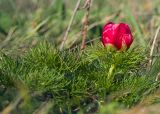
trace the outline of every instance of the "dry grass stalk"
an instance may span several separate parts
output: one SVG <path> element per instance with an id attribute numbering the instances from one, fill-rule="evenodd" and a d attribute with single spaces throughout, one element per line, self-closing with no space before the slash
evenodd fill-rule
<path id="1" fill-rule="evenodd" d="M 86 40 L 88 28 L 89 22 L 89 13 L 91 5 L 92 0 L 91 2 L 91 0 L 87 0 L 85 4 L 86 9 L 86 13 L 84 17 L 83 24 L 82 36 L 82 40 L 81 49 L 84 49 L 86 44 L 85 42 Z"/>
<path id="2" fill-rule="evenodd" d="M 73 14 L 70 21 L 64 36 L 60 47 L 60 50 L 62 50 L 64 46 L 65 42 L 67 39 L 69 32 L 71 28 L 71 26 L 73 22 L 75 17 L 80 5 L 81 0 L 78 0 L 74 10 L 73 13 Z"/>
<path id="3" fill-rule="evenodd" d="M 160 26 L 159 26 L 156 31 L 153 41 L 151 48 L 150 54 L 149 67 L 152 66 L 153 54 L 154 49 L 156 45 L 156 42 L 160 28 Z"/>

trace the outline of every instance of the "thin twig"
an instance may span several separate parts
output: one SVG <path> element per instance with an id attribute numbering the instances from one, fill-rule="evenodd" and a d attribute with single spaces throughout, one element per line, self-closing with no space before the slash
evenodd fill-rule
<path id="1" fill-rule="evenodd" d="M 70 21 L 64 36 L 60 47 L 60 50 L 62 50 L 64 46 L 66 39 L 67 41 L 68 34 L 71 28 L 71 26 L 75 17 L 77 12 L 80 5 L 81 0 L 78 0 L 74 10 L 73 13 L 73 14 Z"/>
<path id="2" fill-rule="evenodd" d="M 99 40 L 100 40 L 101 36 L 99 37 L 98 37 L 86 42 L 86 44 L 88 44 L 94 41 Z"/>
<path id="3" fill-rule="evenodd" d="M 51 100 L 48 99 L 40 105 L 33 113 L 34 114 L 44 114 L 48 113 L 48 112 L 50 109 L 54 104 Z"/>
<path id="4" fill-rule="evenodd" d="M 11 103 L 1 112 L 0 113 L 1 114 L 10 114 L 13 110 L 17 109 L 15 108 L 17 107 L 22 103 L 23 99 L 22 97 L 18 97 L 15 102 Z"/>
<path id="5" fill-rule="evenodd" d="M 112 15 L 107 17 L 108 18 L 103 18 L 105 19 L 98 21 L 100 22 L 91 23 L 93 24 L 89 25 L 87 31 L 91 30 L 92 29 L 97 26 L 102 25 L 100 24 L 104 24 L 110 20 L 114 18 L 115 18 L 120 15 L 120 11 Z M 79 33 L 75 33 L 77 34 L 71 37 L 74 37 L 74 39 L 71 44 L 71 48 L 73 44 L 74 46 L 74 44 L 79 38 L 82 34 L 82 32 L 77 32 Z"/>
<path id="6" fill-rule="evenodd" d="M 97 40 L 100 40 L 101 36 L 100 37 L 94 38 L 93 39 L 86 42 L 86 44 L 88 44 Z M 80 44 L 79 44 L 75 46 L 74 47 L 69 49 L 70 51 L 75 50 L 75 49 L 80 47 Z"/>
<path id="7" fill-rule="evenodd" d="M 14 33 L 16 29 L 16 27 L 12 28 L 11 28 L 5 40 L 1 43 L 0 48 L 1 49 L 5 47 L 12 38 L 14 36 L 12 36 Z"/>
<path id="8" fill-rule="evenodd" d="M 155 49 L 156 39 L 157 39 L 160 28 L 160 26 L 159 26 L 156 31 L 156 34 L 155 34 L 153 42 L 151 47 L 150 56 L 149 66 L 153 65 L 152 64 L 153 56 L 154 47 Z"/>
<path id="9" fill-rule="evenodd" d="M 89 20 L 89 13 L 91 5 L 91 0 L 87 0 L 85 4 L 86 4 L 86 9 L 87 7 L 86 12 L 86 14 L 85 15 L 83 24 L 84 26 L 82 32 L 82 42 L 81 49 L 84 49 L 86 44 L 85 43 L 87 35 L 88 28 Z"/>
<path id="10" fill-rule="evenodd" d="M 81 7 L 79 7 L 79 10 L 86 9 L 88 6 L 88 0 L 86 0 L 85 4 Z"/>

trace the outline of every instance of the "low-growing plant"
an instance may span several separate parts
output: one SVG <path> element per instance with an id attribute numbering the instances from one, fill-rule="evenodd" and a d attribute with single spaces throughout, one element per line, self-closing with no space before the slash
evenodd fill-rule
<path id="1" fill-rule="evenodd" d="M 128 107 L 130 107 L 138 103 L 144 95 L 144 93 L 152 89 L 148 94 L 156 89 L 154 79 L 149 77 L 151 76 L 146 74 L 147 70 L 143 67 L 146 61 L 145 59 L 146 55 L 144 50 L 139 48 L 134 48 L 130 49 L 126 52 L 111 51 L 106 48 L 104 48 L 99 44 L 93 46 L 87 47 L 85 51 L 77 50 L 73 50 L 57 51 L 54 47 L 47 43 L 42 43 L 34 48 L 32 48 L 21 57 L 11 57 L 2 52 L 0 58 L 0 73 L 1 75 L 0 80 L 1 84 L 7 88 L 12 87 L 17 87 L 17 81 L 30 90 L 28 94 L 40 91 L 41 97 L 43 96 L 44 100 L 48 98 L 54 100 L 53 110 L 57 110 L 57 112 L 67 112 L 81 109 L 89 112 L 93 110 L 97 111 L 98 105 L 100 101 L 107 102 L 118 102 Z M 95 105 L 89 109 L 86 109 L 86 106 L 91 106 L 91 103 Z"/>

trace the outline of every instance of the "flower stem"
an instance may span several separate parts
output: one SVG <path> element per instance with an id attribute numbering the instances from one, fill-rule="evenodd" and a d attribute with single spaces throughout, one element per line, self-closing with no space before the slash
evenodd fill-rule
<path id="1" fill-rule="evenodd" d="M 109 70 L 108 75 L 108 79 L 111 80 L 115 77 L 113 77 L 113 72 L 115 68 L 115 64 L 112 64 Z"/>

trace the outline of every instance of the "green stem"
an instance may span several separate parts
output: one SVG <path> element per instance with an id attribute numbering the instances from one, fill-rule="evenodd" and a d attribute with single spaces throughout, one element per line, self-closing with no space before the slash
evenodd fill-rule
<path id="1" fill-rule="evenodd" d="M 115 77 L 113 77 L 113 72 L 115 68 L 115 64 L 112 64 L 109 70 L 108 75 L 108 79 L 111 80 Z"/>

